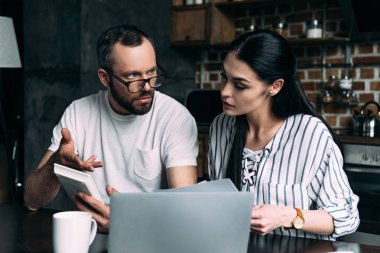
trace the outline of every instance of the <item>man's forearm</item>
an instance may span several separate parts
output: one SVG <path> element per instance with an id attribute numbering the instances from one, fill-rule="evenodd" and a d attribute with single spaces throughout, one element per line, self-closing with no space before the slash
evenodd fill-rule
<path id="1" fill-rule="evenodd" d="M 42 160 L 39 167 L 29 175 L 26 181 L 25 186 L 25 190 L 24 197 L 25 205 L 31 210 L 36 210 L 45 205 L 49 203 L 56 195 L 60 187 L 60 184 L 53 170 L 54 156 L 52 152 L 45 154 L 45 159 Z"/>

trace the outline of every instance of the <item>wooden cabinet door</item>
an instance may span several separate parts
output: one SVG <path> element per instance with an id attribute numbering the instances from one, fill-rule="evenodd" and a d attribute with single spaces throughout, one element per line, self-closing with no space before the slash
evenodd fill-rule
<path id="1" fill-rule="evenodd" d="M 189 43 L 204 43 L 209 40 L 208 21 L 209 12 L 207 7 L 201 7 L 197 8 L 179 8 L 172 11 L 172 35 L 171 39 L 173 44 Z"/>

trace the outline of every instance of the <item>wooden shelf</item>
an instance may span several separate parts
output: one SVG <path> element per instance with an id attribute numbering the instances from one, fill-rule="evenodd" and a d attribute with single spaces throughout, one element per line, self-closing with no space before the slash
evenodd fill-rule
<path id="1" fill-rule="evenodd" d="M 350 42 L 349 38 L 347 37 L 328 37 L 326 38 L 301 38 L 297 39 L 289 38 L 288 40 L 290 44 L 295 45 L 316 45 L 335 44 L 344 44 Z"/>
<path id="2" fill-rule="evenodd" d="M 365 145 L 380 145 L 380 138 L 372 137 L 355 136 L 349 135 L 339 135 L 338 137 L 341 142 L 344 143 L 362 144 Z"/>
<path id="3" fill-rule="evenodd" d="M 304 0 L 283 0 L 279 1 L 273 0 L 237 0 L 233 1 L 229 0 L 231 1 L 215 1 L 215 6 L 219 8 L 239 8 L 244 7 L 242 8 L 249 7 L 259 7 L 267 5 L 268 6 L 278 4 L 284 4 L 299 3 L 303 3 L 306 1 Z M 323 3 L 323 0 L 307 0 L 307 2 L 316 2 Z"/>
<path id="4" fill-rule="evenodd" d="M 225 49 L 234 38 L 235 34 L 235 12 L 240 8 L 256 7 L 262 9 L 266 7 L 281 4 L 303 3 L 305 0 L 284 0 L 280 1 L 270 0 L 254 0 L 232 1 L 210 0 L 208 4 L 172 6 L 172 45 L 178 47 L 190 46 L 191 47 L 202 48 L 213 47 Z M 335 37 L 317 38 L 289 38 L 288 40 L 291 45 L 298 46 L 303 46 L 307 45 L 316 46 L 320 46 L 332 44 L 340 44 L 345 45 L 351 42 L 348 37 L 333 36 Z M 326 0 L 306 0 L 309 2 L 325 3 Z M 263 10 L 261 16 L 266 15 Z"/>
<path id="5" fill-rule="evenodd" d="M 339 101 L 331 102 L 324 102 L 320 101 L 317 103 L 324 105 L 332 105 L 336 106 L 349 107 L 357 106 L 358 104 L 359 103 L 350 102 L 352 103 L 348 102 L 343 102 Z"/>
<path id="6" fill-rule="evenodd" d="M 232 1 L 216 2 L 215 5 L 216 7 L 225 8 L 232 8 L 239 7 L 237 8 L 244 7 L 255 6 L 259 6 L 271 4 L 275 4 L 275 1 L 271 0 L 246 0 L 242 1 Z"/>

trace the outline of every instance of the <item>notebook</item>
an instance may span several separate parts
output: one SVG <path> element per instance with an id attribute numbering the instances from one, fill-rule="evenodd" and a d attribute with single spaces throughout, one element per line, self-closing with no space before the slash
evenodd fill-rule
<path id="1" fill-rule="evenodd" d="M 169 253 L 173 252 L 190 253 L 209 253 L 213 252 L 224 253 L 247 253 L 250 230 L 250 222 L 252 203 L 252 194 L 248 192 L 238 192 L 224 181 L 224 188 L 214 182 L 207 183 L 201 186 L 197 185 L 189 187 L 189 192 L 184 187 L 179 191 L 163 191 L 148 193 L 118 193 L 111 195 L 111 210 L 108 252 L 113 253 L 125 252 L 132 253 Z M 211 190 L 219 187 L 220 192 Z"/>

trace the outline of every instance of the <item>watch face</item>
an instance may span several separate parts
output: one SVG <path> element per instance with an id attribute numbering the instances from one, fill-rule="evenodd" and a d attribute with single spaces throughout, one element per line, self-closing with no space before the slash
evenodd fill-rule
<path id="1" fill-rule="evenodd" d="M 304 223 L 304 219 L 298 216 L 294 219 L 293 224 L 296 229 L 301 229 L 303 227 Z"/>

